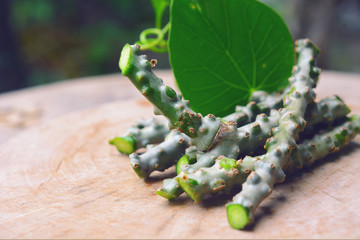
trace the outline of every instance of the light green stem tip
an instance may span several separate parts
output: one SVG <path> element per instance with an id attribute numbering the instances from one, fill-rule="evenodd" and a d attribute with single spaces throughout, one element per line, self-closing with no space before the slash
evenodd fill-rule
<path id="1" fill-rule="evenodd" d="M 242 229 L 250 223 L 249 210 L 249 209 L 239 204 L 228 204 L 226 207 L 228 221 L 231 227 L 235 229 Z"/>
<path id="2" fill-rule="evenodd" d="M 228 171 L 232 168 L 236 166 L 236 160 L 227 158 L 223 158 L 219 161 L 221 162 L 219 163 L 221 167 L 222 167 Z"/>
<path id="3" fill-rule="evenodd" d="M 145 172 L 140 168 L 136 166 L 132 165 L 133 167 L 133 169 L 137 175 L 141 178 L 145 178 L 147 176 L 146 172 Z"/>
<path id="4" fill-rule="evenodd" d="M 179 175 L 182 171 L 182 166 L 185 165 L 194 164 L 196 161 L 196 159 L 192 159 L 187 156 L 188 155 L 183 155 L 179 160 L 176 165 L 176 173 Z"/>
<path id="5" fill-rule="evenodd" d="M 156 193 L 158 195 L 169 200 L 175 200 L 178 196 L 179 195 L 171 193 L 161 190 L 157 190 Z"/>
<path id="6" fill-rule="evenodd" d="M 188 196 L 196 202 L 198 202 L 200 201 L 199 196 L 192 186 L 193 185 L 199 185 L 199 184 L 196 180 L 188 178 L 182 177 L 186 175 L 184 175 L 180 174 L 180 176 L 176 178 L 176 180 L 180 186 Z"/>
<path id="7" fill-rule="evenodd" d="M 136 150 L 136 142 L 134 138 L 129 136 L 126 136 L 122 137 L 116 137 L 108 142 L 110 143 L 108 144 L 114 145 L 120 153 L 123 153 L 128 155 L 132 153 Z"/>
<path id="8" fill-rule="evenodd" d="M 156 191 L 156 194 L 169 200 L 175 200 L 183 191 L 175 180 L 171 179 L 165 179 L 163 183 L 163 188 L 160 189 Z"/>
<path id="9" fill-rule="evenodd" d="M 131 64 L 131 60 L 133 56 L 131 49 L 131 45 L 127 44 L 123 47 L 121 54 L 119 62 L 119 66 L 122 72 L 122 74 L 126 76 L 130 70 L 132 65 Z"/>

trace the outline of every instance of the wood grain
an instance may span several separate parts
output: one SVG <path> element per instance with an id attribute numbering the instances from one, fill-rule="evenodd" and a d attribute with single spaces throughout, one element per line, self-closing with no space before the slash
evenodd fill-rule
<path id="1" fill-rule="evenodd" d="M 2 94 L 0 94 L 0 144 L 5 141 L 26 129 L 39 125 L 67 114 L 93 108 L 105 103 L 117 101 L 123 101 L 141 97 L 135 88 L 130 86 L 129 82 L 119 74 L 113 74 L 108 76 L 96 77 L 91 77 L 64 81 L 55 83 Z M 1 122 L 1 114 L 2 110 L 24 108 L 29 106 L 36 107 L 40 110 L 40 116 L 36 119 L 26 126 L 9 126 Z M 160 70 L 155 73 L 172 84 L 173 77 L 170 71 Z"/>
<path id="2" fill-rule="evenodd" d="M 284 184 L 277 185 L 272 195 L 261 206 L 256 215 L 256 224 L 249 231 L 238 231 L 230 228 L 227 222 L 224 204 L 231 199 L 231 195 L 221 195 L 208 198 L 201 204 L 194 204 L 186 195 L 173 202 L 165 200 L 155 194 L 155 190 L 161 185 L 161 179 L 174 176 L 174 169 L 170 169 L 164 173 L 156 173 L 147 181 L 140 180 L 133 171 L 130 166 L 128 157 L 120 155 L 107 141 L 116 135 L 121 134 L 138 118 L 152 116 L 152 107 L 135 91 L 129 82 L 122 80 L 117 76 L 122 88 L 117 89 L 119 95 L 128 94 L 129 97 L 102 104 L 92 108 L 43 122 L 19 133 L 14 137 L 0 145 L 0 237 L 5 238 L 250 238 L 360 238 L 360 137 L 356 138 L 343 152 L 334 154 L 312 168 L 290 176 Z M 324 74 L 317 90 L 318 98 L 337 93 L 348 103 L 355 113 L 360 114 L 360 81 L 359 76 L 329 72 Z M 100 80 L 108 84 L 115 80 L 104 77 Z M 167 78 L 166 83 L 174 85 Z M 51 95 L 51 90 L 47 89 L 47 94 Z"/>

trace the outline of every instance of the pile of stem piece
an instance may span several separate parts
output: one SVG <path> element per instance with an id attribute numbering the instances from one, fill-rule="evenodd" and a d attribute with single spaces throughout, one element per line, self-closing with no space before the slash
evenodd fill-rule
<path id="1" fill-rule="evenodd" d="M 285 180 L 285 174 L 310 166 L 316 161 L 323 158 L 329 154 L 341 150 L 360 130 L 360 118 L 356 115 L 348 116 L 350 110 L 338 96 L 328 97 L 318 102 L 314 102 L 316 95 L 314 91 L 320 72 L 315 63 L 319 50 L 309 39 L 302 39 L 295 42 L 296 63 L 289 81 L 289 86 L 279 93 L 254 92 L 249 103 L 245 106 L 237 106 L 235 112 L 221 119 L 211 114 L 204 116 L 190 109 L 189 103 L 171 88 L 162 84 L 162 80 L 155 76 L 151 70 L 152 64 L 144 55 L 139 55 L 139 46 L 126 44 L 122 51 L 119 64 L 123 75 L 127 76 L 138 89 L 154 106 L 155 114 L 165 116 L 168 121 L 161 121 L 153 119 L 141 120 L 129 129 L 125 136 L 113 138 L 110 142 L 122 153 L 129 154 L 132 168 L 140 178 L 147 178 L 153 171 L 163 171 L 176 164 L 177 177 L 163 180 L 163 186 L 156 192 L 159 195 L 172 201 L 184 192 L 196 202 L 200 202 L 206 195 L 222 192 L 228 192 L 236 186 L 242 186 L 241 192 L 234 196 L 233 201 L 227 204 L 226 208 L 229 224 L 236 229 L 242 229 L 253 221 L 255 212 L 260 203 L 271 193 L 275 183 L 279 183 Z M 135 153 L 138 149 L 146 147 L 146 152 L 141 154 Z"/>

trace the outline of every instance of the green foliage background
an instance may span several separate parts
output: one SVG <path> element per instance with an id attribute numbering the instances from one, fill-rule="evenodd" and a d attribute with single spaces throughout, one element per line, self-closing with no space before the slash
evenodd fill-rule
<path id="1" fill-rule="evenodd" d="M 0 92 L 18 88 L 85 76 L 105 74 L 119 72 L 117 65 L 118 59 L 122 46 L 127 42 L 134 43 L 143 29 L 154 26 L 154 15 L 150 0 L 1 0 L 0 7 L 6 1 L 10 7 L 7 9 L 9 26 L 13 36 L 0 36 L 0 45 L 8 39 L 13 39 L 19 57 L 12 59 L 12 49 L 5 53 L 7 46 L 0 46 Z M 309 37 L 323 50 L 319 60 L 319 66 L 325 69 L 356 72 L 360 72 L 360 17 L 360 1 L 356 0 L 261 0 L 272 7 L 283 16 L 294 38 Z M 151 58 L 158 58 L 158 68 L 169 68 L 168 54 L 151 54 Z M 17 71 L 22 74 L 13 73 Z"/>
<path id="2" fill-rule="evenodd" d="M 23 57 L 30 69 L 26 85 L 36 85 L 64 79 L 69 79 L 81 76 L 95 75 L 118 72 L 117 62 L 123 45 L 128 42 L 136 42 L 139 32 L 145 28 L 153 26 L 154 22 L 153 12 L 150 0 L 108 0 L 104 1 L 94 0 L 63 0 L 59 1 L 51 0 L 13 0 L 11 7 L 11 21 L 13 29 L 17 36 Z M 159 67 L 168 67 L 167 55 L 157 56 L 163 58 Z"/>

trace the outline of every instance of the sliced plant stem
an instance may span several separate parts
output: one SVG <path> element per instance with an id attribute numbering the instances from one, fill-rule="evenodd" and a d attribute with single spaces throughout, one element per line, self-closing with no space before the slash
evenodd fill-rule
<path id="1" fill-rule="evenodd" d="M 137 149 L 146 147 L 149 144 L 154 144 L 159 143 L 164 140 L 164 138 L 168 135 L 170 131 L 167 126 L 167 122 L 163 121 L 153 118 L 149 119 L 141 119 L 135 124 L 128 129 L 125 136 L 116 137 L 108 142 L 113 145 L 117 148 L 120 153 L 130 154 L 137 150 Z"/>
<path id="2" fill-rule="evenodd" d="M 305 141 L 301 144 L 299 144 L 297 149 L 291 152 L 290 160 L 284 168 L 286 172 L 292 172 L 302 168 L 311 166 L 316 161 L 322 159 L 328 154 L 339 151 L 347 145 L 351 139 L 353 139 L 356 135 L 360 133 L 360 117 L 354 115 L 342 124 L 322 134 L 316 136 L 311 139 Z M 240 192 L 239 194 L 234 196 L 233 201 L 226 206 L 228 221 L 231 226 L 236 229 L 242 229 L 251 222 L 251 208 L 243 205 L 243 198 Z M 266 155 L 263 155 L 259 157 L 246 157 L 244 161 L 255 163 L 252 166 L 259 161 L 263 161 Z M 249 177 L 253 181 L 258 181 L 254 171 Z M 239 170 L 240 165 L 235 168 Z"/>
<path id="3" fill-rule="evenodd" d="M 304 136 L 308 136 L 310 132 L 309 128 L 313 131 L 313 126 L 317 126 L 321 125 L 324 128 L 330 127 L 334 121 L 338 121 L 346 117 L 350 110 L 339 97 L 328 97 L 315 104 L 309 105 L 306 111 L 306 119 L 307 123 L 305 130 L 308 134 Z M 271 130 L 277 123 L 280 116 L 278 112 L 273 111 L 273 114 L 277 117 L 269 117 L 271 126 L 268 122 L 264 122 L 264 116 L 260 114 L 255 122 L 244 126 L 238 129 L 240 137 L 239 145 L 240 149 L 246 149 L 240 152 L 240 156 L 244 156 L 252 152 L 256 149 L 263 146 Z M 193 148 L 189 148 L 185 156 L 193 161 L 197 161 L 194 164 L 188 163 L 187 166 L 177 166 L 177 174 L 183 171 L 187 174 L 192 173 L 203 167 L 211 167 L 217 158 L 222 155 L 229 158 L 229 153 L 228 149 L 219 147 L 219 149 L 211 150 L 207 152 L 200 152 Z M 166 196 L 166 192 L 175 192 L 174 187 L 180 188 L 180 185 L 175 185 L 176 179 L 180 175 L 170 180 L 165 181 L 161 190 L 157 190 L 164 192 L 163 196 Z M 254 125 L 258 124 L 264 132 L 255 134 L 251 130 Z M 183 193 L 180 191 L 175 191 L 178 193 Z M 171 194 L 172 198 L 175 194 Z"/>
<path id="4" fill-rule="evenodd" d="M 243 191 L 236 197 L 236 202 L 244 208 L 248 214 L 244 226 L 252 221 L 254 213 L 257 207 L 271 192 L 274 184 L 285 180 L 285 176 L 283 168 L 288 165 L 290 153 L 297 147 L 296 142 L 300 133 L 304 128 L 306 123 L 304 119 L 306 106 L 315 99 L 314 89 L 320 70 L 314 66 L 314 62 L 320 50 L 311 42 L 307 39 L 303 40 L 299 40 L 295 43 L 298 56 L 298 62 L 294 70 L 294 75 L 290 80 L 292 91 L 286 94 L 284 100 L 284 108 L 281 112 L 281 117 L 279 121 L 279 126 L 273 130 L 273 137 L 267 142 L 266 146 L 267 152 L 263 160 L 259 161 L 254 164 L 254 170 L 242 186 Z"/>
<path id="5" fill-rule="evenodd" d="M 156 77 L 151 70 L 152 63 L 146 59 L 146 55 L 139 56 L 140 50 L 138 46 L 126 44 L 122 50 L 119 65 L 123 75 L 128 77 L 138 89 L 155 107 L 155 113 L 163 115 L 169 120 L 170 126 L 177 129 L 192 138 L 192 143 L 200 150 L 205 150 L 210 148 L 222 125 L 220 119 L 212 115 L 209 115 L 204 117 L 200 114 L 194 112 L 190 109 L 188 101 L 183 100 L 181 95 L 177 94 L 171 87 L 163 85 L 162 80 Z"/>

